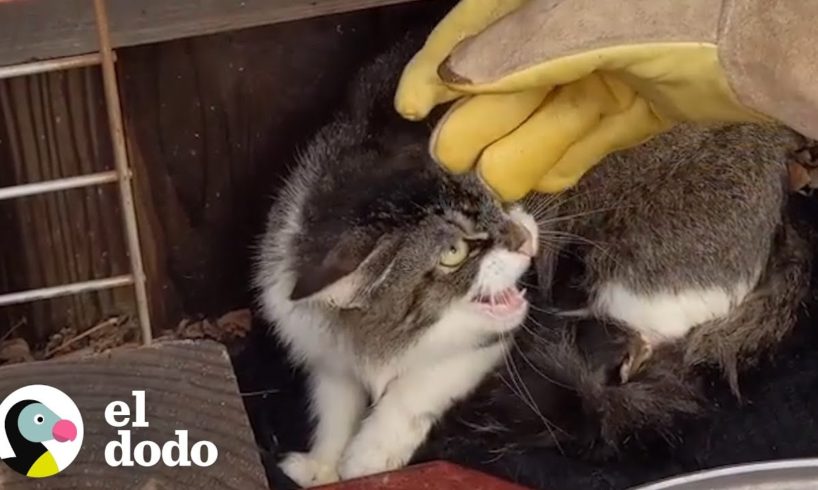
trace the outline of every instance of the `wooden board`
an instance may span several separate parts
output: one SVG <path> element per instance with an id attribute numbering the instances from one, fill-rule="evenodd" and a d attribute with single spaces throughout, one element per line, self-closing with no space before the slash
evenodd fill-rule
<path id="1" fill-rule="evenodd" d="M 315 490 L 527 490 L 525 487 L 505 481 L 490 475 L 443 461 L 437 461 L 408 467 L 401 470 L 319 487 Z"/>
<path id="2" fill-rule="evenodd" d="M 406 0 L 147 0 L 109 0 L 108 7 L 114 48 L 138 45 L 325 15 L 411 1 Z M 34 60 L 74 55 L 96 51 L 98 47 L 91 0 L 24 0 L 0 3 L 0 66 Z"/>
<path id="3" fill-rule="evenodd" d="M 0 400 L 18 388 L 32 384 L 47 384 L 61 390 L 74 400 L 82 415 L 85 427 L 82 448 L 76 460 L 61 473 L 46 479 L 27 479 L 0 463 L 0 487 L 5 490 L 94 488 L 105 489 L 200 489 L 210 488 L 248 490 L 269 488 L 228 356 L 223 346 L 210 342 L 177 341 L 141 348 L 118 349 L 104 355 L 83 359 L 70 359 L 13 365 L 0 369 Z M 161 443 L 175 439 L 174 429 L 189 429 L 189 441 L 209 440 L 217 446 L 219 453 L 216 463 L 206 468 L 169 468 L 161 464 L 148 468 L 111 468 L 104 461 L 104 448 L 109 441 L 117 439 L 116 430 L 104 421 L 104 410 L 110 401 L 123 400 L 134 406 L 131 390 L 145 390 L 147 428 L 132 428 L 133 445 L 144 439 Z"/>

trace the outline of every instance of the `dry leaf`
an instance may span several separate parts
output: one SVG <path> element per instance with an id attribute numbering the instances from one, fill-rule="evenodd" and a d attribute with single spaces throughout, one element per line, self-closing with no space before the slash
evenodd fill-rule
<path id="1" fill-rule="evenodd" d="M 45 353 L 47 353 L 46 357 L 52 352 L 56 350 L 68 340 L 77 336 L 77 329 L 74 327 L 64 327 L 50 336 L 45 347 Z"/>
<path id="2" fill-rule="evenodd" d="M 217 322 L 220 328 L 227 334 L 234 338 L 244 337 L 250 330 L 252 326 L 252 312 L 248 309 L 242 309 L 229 312 L 219 318 Z"/>
<path id="3" fill-rule="evenodd" d="M 136 338 L 136 326 L 134 322 L 129 320 L 129 316 L 120 316 L 106 319 L 93 326 L 78 333 L 76 328 L 68 327 L 62 329 L 51 336 L 45 349 L 41 354 L 42 358 L 62 357 L 70 354 L 75 351 L 81 351 L 78 355 L 85 355 L 88 350 L 99 353 L 126 344 Z"/>
<path id="4" fill-rule="evenodd" d="M 188 319 L 182 320 L 178 326 L 175 333 L 175 338 L 186 339 L 208 339 L 223 343 L 246 336 L 250 329 L 252 324 L 252 315 L 248 309 L 230 311 L 215 321 L 207 319 L 192 321 Z"/>
<path id="5" fill-rule="evenodd" d="M 0 345 L 0 364 L 11 364 L 25 362 L 35 360 L 30 350 L 28 343 L 23 338 L 15 338 L 3 341 Z"/>

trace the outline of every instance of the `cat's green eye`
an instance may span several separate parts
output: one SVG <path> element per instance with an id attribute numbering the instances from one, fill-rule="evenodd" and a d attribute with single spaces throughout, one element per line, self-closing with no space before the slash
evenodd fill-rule
<path id="1" fill-rule="evenodd" d="M 469 246 L 465 239 L 461 238 L 442 253 L 440 259 L 440 264 L 446 267 L 450 267 L 451 268 L 456 267 L 463 263 L 469 255 Z"/>

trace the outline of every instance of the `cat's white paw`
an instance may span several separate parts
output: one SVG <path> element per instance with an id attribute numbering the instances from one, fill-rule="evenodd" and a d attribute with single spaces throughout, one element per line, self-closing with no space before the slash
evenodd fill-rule
<path id="1" fill-rule="evenodd" d="M 342 480 L 347 480 L 371 475 L 389 471 L 400 468 L 408 461 L 408 457 L 403 457 L 403 455 L 393 455 L 381 450 L 377 448 L 365 448 L 349 453 L 348 457 L 343 458 L 339 465 L 338 472 Z"/>
<path id="2" fill-rule="evenodd" d="M 347 448 L 338 466 L 338 473 L 342 480 L 346 480 L 399 469 L 407 464 L 412 456 L 418 444 L 418 435 L 406 433 L 414 431 L 390 431 L 386 433 L 365 430 L 354 439 Z"/>
<path id="3" fill-rule="evenodd" d="M 291 452 L 282 460 L 279 466 L 284 473 L 301 487 L 309 487 L 334 483 L 339 480 L 339 476 L 334 464 L 323 462 L 312 457 L 309 453 Z"/>

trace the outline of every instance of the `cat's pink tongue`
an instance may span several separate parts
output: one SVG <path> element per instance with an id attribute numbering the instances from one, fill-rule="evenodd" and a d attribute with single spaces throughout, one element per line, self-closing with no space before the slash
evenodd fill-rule
<path id="1" fill-rule="evenodd" d="M 505 306 L 511 309 L 515 309 L 521 306 L 525 302 L 524 295 L 524 291 L 520 291 L 516 289 L 504 292 L 504 302 Z"/>
<path id="2" fill-rule="evenodd" d="M 515 311 L 521 307 L 526 301 L 524 296 L 525 290 L 521 291 L 515 288 L 509 288 L 498 293 L 491 295 L 483 295 L 476 299 L 483 307 L 493 314 L 501 314 Z"/>

